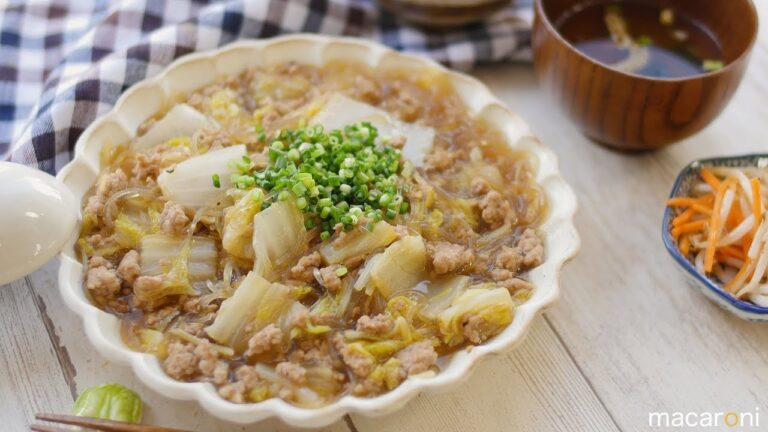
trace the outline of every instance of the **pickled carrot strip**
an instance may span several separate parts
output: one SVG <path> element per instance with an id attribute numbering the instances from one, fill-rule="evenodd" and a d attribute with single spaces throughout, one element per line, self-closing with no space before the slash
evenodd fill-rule
<path id="1" fill-rule="evenodd" d="M 674 227 L 689 221 L 693 216 L 695 214 L 695 210 L 691 208 L 689 208 L 677 216 L 672 220 L 672 226 Z"/>
<path id="2" fill-rule="evenodd" d="M 716 245 L 718 240 L 722 225 L 720 214 L 723 198 L 726 192 L 731 186 L 735 180 L 733 178 L 729 178 L 725 181 L 719 184 L 714 203 L 710 220 L 708 236 L 704 259 L 704 268 L 706 273 L 711 273 L 713 268 L 716 249 Z"/>
<path id="3" fill-rule="evenodd" d="M 728 245 L 730 246 L 724 246 L 717 249 L 717 252 L 742 260 L 746 260 L 746 254 L 738 248 Z"/>
<path id="4" fill-rule="evenodd" d="M 755 224 L 752 230 L 753 236 L 756 231 L 759 224 L 758 223 L 761 219 L 763 208 L 762 198 L 760 189 L 761 189 L 760 181 L 756 176 L 750 180 L 752 196 L 753 213 L 755 220 Z"/>
<path id="5" fill-rule="evenodd" d="M 701 168 L 700 173 L 701 178 L 708 184 L 712 187 L 713 191 L 717 191 L 721 185 L 721 181 L 717 179 L 717 177 L 713 174 L 711 170 L 707 168 Z"/>
<path id="6" fill-rule="evenodd" d="M 691 245 L 690 238 L 689 236 L 684 236 L 680 241 L 679 245 L 679 249 L 680 251 L 683 256 L 687 256 L 689 254 Z"/>
<path id="7" fill-rule="evenodd" d="M 686 234 L 695 232 L 703 230 L 707 224 L 707 220 L 698 220 L 700 221 L 689 222 L 681 225 L 672 229 L 672 233 L 673 237 L 678 237 L 682 234 Z"/>

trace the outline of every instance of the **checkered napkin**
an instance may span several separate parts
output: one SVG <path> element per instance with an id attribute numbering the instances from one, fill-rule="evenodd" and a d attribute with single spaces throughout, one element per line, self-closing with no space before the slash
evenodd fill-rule
<path id="1" fill-rule="evenodd" d="M 335 35 L 359 36 L 379 41 L 395 49 L 424 54 L 453 67 L 466 69 L 476 64 L 506 60 L 527 59 L 531 13 L 531 0 L 517 0 L 509 8 L 478 24 L 451 31 L 425 32 L 409 26 L 390 14 L 380 11 L 372 0 L 234 0 L 224 1 L 180 0 L 11 0 L 0 14 L 0 158 L 35 166 L 53 174 L 69 161 L 77 138 L 92 121 L 109 110 L 123 91 L 135 83 L 156 74 L 176 58 L 190 52 L 209 50 L 241 38 L 263 38 L 294 32 L 314 32 Z"/>

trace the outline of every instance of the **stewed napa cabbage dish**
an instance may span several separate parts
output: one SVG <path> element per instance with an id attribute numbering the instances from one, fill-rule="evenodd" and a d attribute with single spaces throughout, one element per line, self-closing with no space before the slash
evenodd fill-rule
<path id="1" fill-rule="evenodd" d="M 536 229 L 546 210 L 544 194 L 535 183 L 535 162 L 529 154 L 509 148 L 503 135 L 470 114 L 441 73 L 384 72 L 335 63 L 320 68 L 287 63 L 270 68 L 254 68 L 178 98 L 169 108 L 143 123 L 132 142 L 109 144 L 102 151 L 102 172 L 83 203 L 81 235 L 77 247 L 85 267 L 84 287 L 95 305 L 121 318 L 123 340 L 134 349 L 158 356 L 166 373 L 176 380 L 211 382 L 223 398 L 236 403 L 258 402 L 274 396 L 303 407 L 320 407 L 346 394 L 373 396 L 392 390 L 410 376 L 439 373 L 442 356 L 480 344 L 506 329 L 516 309 L 534 290 L 526 275 L 543 260 L 543 243 Z"/>

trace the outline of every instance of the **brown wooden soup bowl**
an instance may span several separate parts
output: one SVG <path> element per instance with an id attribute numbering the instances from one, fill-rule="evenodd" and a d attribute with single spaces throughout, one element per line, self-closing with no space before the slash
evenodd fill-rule
<path id="1" fill-rule="evenodd" d="M 392 13 L 409 22 L 422 27 L 436 29 L 443 29 L 460 26 L 477 22 L 508 6 L 512 0 L 377 0 L 380 5 Z"/>
<path id="2" fill-rule="evenodd" d="M 720 42 L 726 66 L 715 72 L 679 78 L 654 78 L 617 71 L 577 51 L 558 31 L 554 23 L 576 5 L 602 3 L 602 0 L 536 0 L 532 44 L 536 72 L 542 85 L 586 135 L 598 142 L 625 151 L 639 151 L 656 149 L 688 137 L 705 127 L 723 110 L 739 85 L 748 63 L 750 53 L 757 34 L 757 13 L 751 0 L 708 1 L 694 0 L 624 0 L 669 7 L 701 24 Z"/>

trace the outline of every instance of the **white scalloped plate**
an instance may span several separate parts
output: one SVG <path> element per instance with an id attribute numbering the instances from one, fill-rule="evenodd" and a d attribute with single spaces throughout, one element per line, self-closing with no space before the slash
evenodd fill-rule
<path id="1" fill-rule="evenodd" d="M 83 319 L 87 335 L 92 343 L 103 356 L 121 364 L 129 364 L 144 384 L 172 399 L 193 399 L 214 416 L 237 423 L 251 423 L 275 416 L 294 426 L 317 427 L 327 425 L 352 412 L 371 416 L 385 414 L 399 409 L 420 392 L 443 390 L 467 378 L 472 368 L 486 355 L 508 351 L 523 339 L 535 316 L 559 297 L 558 280 L 563 264 L 577 252 L 580 241 L 572 222 L 577 205 L 574 193 L 559 174 L 557 161 L 553 152 L 539 143 L 522 119 L 508 109 L 478 80 L 449 70 L 428 59 L 399 53 L 372 42 L 349 38 L 334 38 L 315 35 L 293 35 L 266 40 L 248 40 L 236 42 L 211 52 L 191 54 L 177 60 L 156 76 L 138 83 L 125 92 L 111 111 L 91 124 L 76 143 L 74 160 L 60 171 L 58 177 L 80 200 L 96 179 L 99 169 L 99 150 L 107 142 L 124 142 L 135 137 L 137 128 L 147 118 L 162 108 L 172 95 L 197 89 L 226 75 L 237 73 L 252 65 L 267 65 L 291 61 L 319 66 L 333 59 L 365 64 L 374 68 L 429 69 L 447 75 L 472 115 L 483 118 L 505 134 L 511 146 L 529 151 L 538 162 L 537 181 L 545 190 L 550 210 L 540 228 L 545 240 L 545 261 L 530 273 L 530 279 L 536 288 L 531 298 L 517 309 L 513 322 L 500 334 L 479 346 L 453 354 L 436 376 L 427 378 L 411 377 L 391 392 L 374 398 L 362 398 L 349 395 L 319 409 L 300 408 L 275 398 L 256 404 L 234 404 L 220 398 L 211 384 L 178 382 L 167 376 L 154 356 L 130 350 L 121 340 L 118 319 L 91 304 L 83 289 L 83 269 L 74 252 L 77 231 L 73 234 L 62 253 L 59 280 L 60 289 L 66 304 Z"/>

